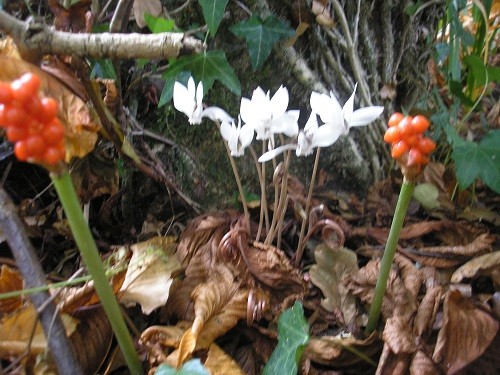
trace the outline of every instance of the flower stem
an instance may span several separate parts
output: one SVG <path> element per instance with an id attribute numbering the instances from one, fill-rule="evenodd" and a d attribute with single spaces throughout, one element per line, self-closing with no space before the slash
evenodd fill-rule
<path id="1" fill-rule="evenodd" d="M 365 332 L 370 335 L 376 328 L 380 314 L 383 300 L 387 286 L 387 282 L 395 253 L 397 244 L 409 203 L 411 199 L 414 187 L 414 182 L 410 181 L 405 178 L 403 182 L 394 215 L 381 263 L 374 294 L 373 300 L 370 309 L 368 321 Z"/>
<path id="2" fill-rule="evenodd" d="M 246 221 L 247 230 L 249 235 L 251 235 L 250 220 L 250 215 L 246 199 L 238 170 L 234 159 L 229 148 L 228 144 L 224 140 L 224 143 L 230 162 L 237 185 L 243 208 Z"/>
<path id="3" fill-rule="evenodd" d="M 308 194 L 306 201 L 305 213 L 305 217 L 303 218 L 300 232 L 298 246 L 295 259 L 295 267 L 299 265 L 302 257 L 305 246 L 304 238 L 306 225 L 308 220 L 310 207 L 312 198 L 312 194 L 314 190 L 315 181 L 318 167 L 319 163 L 320 153 L 321 148 L 319 146 L 316 150 L 316 154 Z"/>
<path id="4" fill-rule="evenodd" d="M 69 174 L 66 170 L 62 174 L 51 173 L 51 177 L 67 217 L 68 222 L 83 260 L 94 281 L 94 286 L 99 298 L 108 318 L 131 374 L 142 374 L 143 372 L 138 356 L 135 350 L 133 341 L 123 318 L 121 311 L 106 274 L 96 245 L 89 228 L 84 219 L 81 207 Z"/>

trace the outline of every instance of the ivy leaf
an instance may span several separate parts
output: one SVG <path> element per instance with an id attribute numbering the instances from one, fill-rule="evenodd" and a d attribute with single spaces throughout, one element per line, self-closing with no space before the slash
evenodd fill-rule
<path id="1" fill-rule="evenodd" d="M 166 364 L 164 364 L 158 367 L 154 375 L 208 375 L 210 374 L 206 368 L 201 363 L 200 359 L 192 359 L 184 364 L 181 368 L 177 370 L 177 369 L 170 366 Z"/>
<path id="2" fill-rule="evenodd" d="M 239 81 L 233 70 L 229 64 L 223 51 L 216 50 L 198 54 L 180 57 L 174 62 L 170 64 L 169 68 L 163 76 L 163 79 L 167 80 L 170 78 L 174 78 L 183 71 L 187 71 L 191 72 L 196 81 L 203 81 L 204 94 L 208 91 L 216 80 L 220 81 L 225 86 L 236 95 L 241 95 L 241 86 Z"/>
<path id="3" fill-rule="evenodd" d="M 172 20 L 168 20 L 163 17 L 156 17 L 148 13 L 144 13 L 144 17 L 146 24 L 152 33 L 155 34 L 165 32 L 169 32 L 173 30 L 175 26 L 175 22 Z"/>
<path id="4" fill-rule="evenodd" d="M 225 9 L 229 0 L 199 0 L 199 4 L 201 5 L 205 21 L 212 37 L 216 34 L 218 28 L 223 17 Z"/>
<path id="5" fill-rule="evenodd" d="M 280 316 L 278 324 L 278 344 L 271 356 L 263 371 L 263 375 L 280 374 L 296 374 L 298 369 L 298 364 L 306 345 L 309 341 L 308 324 L 305 319 L 302 305 L 296 301 L 293 307 L 289 308 Z"/>
<path id="6" fill-rule="evenodd" d="M 484 183 L 497 193 L 500 193 L 500 130 L 494 130 L 488 134 L 478 143 L 470 141 L 464 141 L 453 147 L 452 156 L 455 163 L 456 174 L 460 189 L 464 189 L 471 185 L 478 177 L 482 179 Z"/>
<path id="7" fill-rule="evenodd" d="M 247 43 L 252 67 L 254 71 L 261 67 L 270 54 L 273 47 L 279 40 L 289 38 L 295 35 L 295 30 L 286 25 L 273 16 L 269 16 L 264 20 L 254 15 L 254 16 L 235 25 L 230 28 L 232 33 L 237 36 L 245 39 Z"/>

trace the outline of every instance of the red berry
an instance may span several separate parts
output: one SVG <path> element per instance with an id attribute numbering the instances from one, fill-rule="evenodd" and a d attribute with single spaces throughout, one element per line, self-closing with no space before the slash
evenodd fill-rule
<path id="1" fill-rule="evenodd" d="M 401 141 L 401 135 L 399 129 L 399 127 L 391 127 L 387 129 L 384 135 L 384 141 L 387 143 L 394 143 L 399 141 L 400 139 Z"/>
<path id="2" fill-rule="evenodd" d="M 58 104 L 56 100 L 52 98 L 48 97 L 41 99 L 41 102 L 43 109 L 38 115 L 38 117 L 41 121 L 45 123 L 50 121 L 54 119 L 57 115 L 58 111 Z"/>
<path id="3" fill-rule="evenodd" d="M 397 112 L 393 114 L 392 114 L 388 121 L 388 127 L 393 127 L 398 125 L 399 123 L 403 118 L 404 117 L 402 113 Z"/>
<path id="4" fill-rule="evenodd" d="M 4 119 L 7 126 L 12 126 L 25 127 L 28 125 L 29 117 L 27 113 L 21 108 L 14 106 L 5 107 Z"/>
<path id="5" fill-rule="evenodd" d="M 13 93 L 10 84 L 4 82 L 0 82 L 0 104 L 9 104 L 13 98 Z"/>
<path id="6" fill-rule="evenodd" d="M 29 135 L 29 130 L 25 127 L 21 127 L 9 126 L 7 129 L 6 133 L 7 137 L 10 142 L 15 142 L 23 140 Z"/>
<path id="7" fill-rule="evenodd" d="M 5 111 L 6 113 L 5 105 L 1 104 L 0 105 L 0 127 L 7 127 L 8 125 L 8 124 L 5 117 Z"/>
<path id="8" fill-rule="evenodd" d="M 24 141 L 19 141 L 18 143 L 17 141 L 14 147 L 14 153 L 18 160 L 22 161 L 26 161 L 28 159 L 29 155 L 27 151 L 26 142 Z"/>
<path id="9" fill-rule="evenodd" d="M 45 151 L 46 145 L 43 139 L 40 135 L 32 135 L 25 140 L 26 145 L 26 149 L 29 156 L 34 158 L 36 159 L 40 159 L 40 157 L 43 153 Z"/>
<path id="10" fill-rule="evenodd" d="M 57 144 L 64 138 L 65 130 L 60 121 L 56 118 L 49 124 L 45 126 L 42 132 L 42 135 L 44 139 L 48 144 L 53 145 Z"/>
<path id="11" fill-rule="evenodd" d="M 58 162 L 62 160 L 61 152 L 58 148 L 54 147 L 50 147 L 45 150 L 45 151 L 43 159 L 44 162 L 49 165 L 54 165 L 58 163 Z"/>
<path id="12" fill-rule="evenodd" d="M 423 133 L 428 129 L 430 124 L 428 119 L 424 116 L 420 115 L 418 115 L 414 117 L 412 121 L 412 125 L 415 131 L 419 133 Z"/>
<path id="13" fill-rule="evenodd" d="M 409 146 L 412 147 L 417 146 L 419 142 L 422 138 L 422 135 L 420 134 L 412 134 L 405 138 L 406 141 Z"/>
<path id="14" fill-rule="evenodd" d="M 401 157 L 404 153 L 408 151 L 409 148 L 407 143 L 403 140 L 400 141 L 392 145 L 391 152 L 391 156 L 395 159 L 397 159 Z"/>
<path id="15" fill-rule="evenodd" d="M 410 116 L 406 116 L 399 122 L 398 126 L 402 138 L 405 138 L 409 136 L 414 133 L 414 130 L 411 123 L 413 118 Z"/>
<path id="16" fill-rule="evenodd" d="M 43 108 L 42 103 L 39 97 L 36 95 L 37 96 L 33 96 L 23 104 L 23 106 L 28 113 L 32 116 L 34 117 L 38 117 L 40 113 L 44 112 L 43 111 Z"/>
<path id="17" fill-rule="evenodd" d="M 41 80 L 40 80 L 39 76 L 32 73 L 26 73 L 18 79 L 12 82 L 11 85 L 14 100 L 23 103 L 27 102 L 31 97 L 37 95 Z"/>
<path id="18" fill-rule="evenodd" d="M 416 148 L 411 148 L 408 154 L 407 165 L 408 166 L 412 166 L 425 165 L 428 161 L 428 159 Z"/>
<path id="19" fill-rule="evenodd" d="M 432 139 L 425 137 L 423 137 L 419 142 L 417 146 L 418 148 L 423 154 L 428 155 L 436 148 L 436 144 Z"/>

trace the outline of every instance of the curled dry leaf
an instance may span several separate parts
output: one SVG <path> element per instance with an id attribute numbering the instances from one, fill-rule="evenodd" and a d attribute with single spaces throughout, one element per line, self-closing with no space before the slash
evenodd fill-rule
<path id="1" fill-rule="evenodd" d="M 411 322 L 398 316 L 387 319 L 382 336 L 385 343 L 391 350 L 396 355 L 404 353 L 407 354 L 413 354 L 417 349 L 417 345 L 415 341 L 415 337 L 410 326 Z"/>
<path id="2" fill-rule="evenodd" d="M 443 289 L 439 285 L 428 290 L 422 301 L 419 306 L 414 322 L 413 331 L 416 335 L 420 337 L 425 335 L 429 335 L 433 325 L 439 308 L 441 303 L 441 299 L 443 294 Z"/>
<path id="3" fill-rule="evenodd" d="M 487 312 L 481 308 L 476 306 L 472 300 L 463 296 L 457 291 L 449 291 L 445 299 L 443 311 L 443 325 L 439 332 L 436 345 L 433 356 L 434 361 L 440 365 L 443 371 L 447 374 L 454 374 L 480 356 L 490 344 L 496 335 L 499 328 L 499 322 Z"/>
<path id="4" fill-rule="evenodd" d="M 463 265 L 454 272 L 451 279 L 451 283 L 460 283 L 464 279 L 469 278 L 473 278 L 482 275 L 491 275 L 496 270 L 500 269 L 500 251 L 495 251 L 495 252 L 476 257 L 471 260 Z"/>
<path id="5" fill-rule="evenodd" d="M 304 352 L 303 357 L 308 359 L 315 363 L 332 367 L 338 370 L 349 370 L 350 373 L 360 373 L 362 369 L 371 368 L 372 370 L 376 363 L 371 359 L 377 357 L 381 351 L 382 347 L 382 342 L 376 333 L 364 340 L 358 339 L 352 336 L 344 337 L 324 336 L 320 338 L 311 338 Z"/>
<path id="6" fill-rule="evenodd" d="M 235 280 L 231 271 L 225 265 L 217 265 L 210 276 L 208 281 L 197 286 L 193 292 L 192 297 L 194 301 L 195 318 L 192 325 L 184 334 L 181 340 L 178 350 L 174 351 L 170 357 L 175 359 L 176 367 L 180 366 L 192 353 L 195 349 L 204 348 L 208 348 L 216 338 L 222 335 L 235 326 L 238 321 L 246 317 L 247 313 L 247 306 L 248 290 L 242 288 L 239 282 Z"/>
<path id="7" fill-rule="evenodd" d="M 242 375 L 246 374 L 234 360 L 216 344 L 212 343 L 208 349 L 207 358 L 204 365 L 212 374 L 225 375 Z"/>
<path id="8" fill-rule="evenodd" d="M 140 304 L 144 314 L 149 314 L 155 309 L 165 304 L 168 300 L 170 287 L 173 281 L 172 275 L 180 269 L 180 265 L 174 254 L 174 250 L 175 246 L 171 237 L 155 237 L 147 241 L 135 244 L 131 246 L 132 256 L 128 265 L 124 281 L 119 291 L 119 298 L 120 302 L 126 305 L 131 305 Z"/>
<path id="9" fill-rule="evenodd" d="M 433 266 L 439 268 L 444 268 L 456 266 L 462 264 L 466 261 L 471 258 L 491 251 L 491 247 L 495 240 L 495 236 L 483 233 L 470 243 L 462 246 L 446 246 L 424 247 L 418 249 L 408 248 L 400 249 L 401 252 L 412 260 L 417 261 L 425 265 Z"/>
<path id="10" fill-rule="evenodd" d="M 413 295 L 405 286 L 397 271 L 397 267 L 393 266 L 390 272 L 388 280 L 386 293 L 382 305 L 382 316 L 386 319 L 392 316 L 400 316 L 408 319 L 412 318 L 417 309 L 417 300 Z M 380 260 L 371 260 L 362 268 L 356 273 L 345 280 L 349 290 L 355 295 L 359 296 L 364 303 L 371 304 L 373 298 L 376 282 L 380 267 Z"/>
<path id="11" fill-rule="evenodd" d="M 22 277 L 17 270 L 11 268 L 3 264 L 0 269 L 0 294 L 9 292 L 16 291 L 23 289 L 24 282 Z M 11 297 L 13 298 L 0 299 L 0 317 L 10 313 L 21 307 L 23 299 L 21 296 Z"/>
<path id="12" fill-rule="evenodd" d="M 347 288 L 342 281 L 345 277 L 358 271 L 357 260 L 356 254 L 352 251 L 344 248 L 331 249 L 324 244 L 317 246 L 314 253 L 316 263 L 311 268 L 309 272 L 312 283 L 321 289 L 325 298 L 320 302 L 324 309 L 330 312 L 339 311 L 343 317 L 343 324 L 346 325 L 352 322 L 356 316 L 357 310 L 355 297 L 349 293 Z"/>
<path id="13" fill-rule="evenodd" d="M 100 125 L 91 113 L 86 103 L 72 92 L 56 79 L 36 66 L 22 60 L 6 56 L 0 56 L 0 81 L 11 81 L 16 79 L 26 72 L 31 72 L 40 76 L 41 80 L 41 92 L 42 96 L 50 96 L 57 100 L 59 104 L 59 109 L 58 116 L 65 127 L 66 132 L 65 136 L 66 140 L 66 160 L 69 161 L 74 157 L 80 158 L 92 151 L 97 140 L 98 133 L 100 130 Z"/>

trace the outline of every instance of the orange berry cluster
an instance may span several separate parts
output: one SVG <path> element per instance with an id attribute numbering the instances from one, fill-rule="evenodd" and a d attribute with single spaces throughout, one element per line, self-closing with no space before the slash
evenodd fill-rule
<path id="1" fill-rule="evenodd" d="M 431 139 L 423 136 L 423 134 L 428 128 L 430 124 L 428 119 L 424 116 L 418 115 L 414 117 L 410 116 L 405 116 L 400 113 L 394 113 L 390 118 L 388 122 L 388 128 L 384 136 L 384 141 L 391 144 L 391 156 L 406 167 L 416 167 L 421 168 L 427 164 L 429 160 L 428 156 L 436 147 L 435 142 Z"/>
<path id="2" fill-rule="evenodd" d="M 50 97 L 40 98 L 38 92 L 40 85 L 40 77 L 31 73 L 27 73 L 11 83 L 0 82 L 0 127 L 5 128 L 7 139 L 15 144 L 14 153 L 19 160 L 33 162 L 53 166 L 63 160 L 65 156 L 65 129 L 57 117 L 58 109 L 58 104 L 56 100 Z"/>

